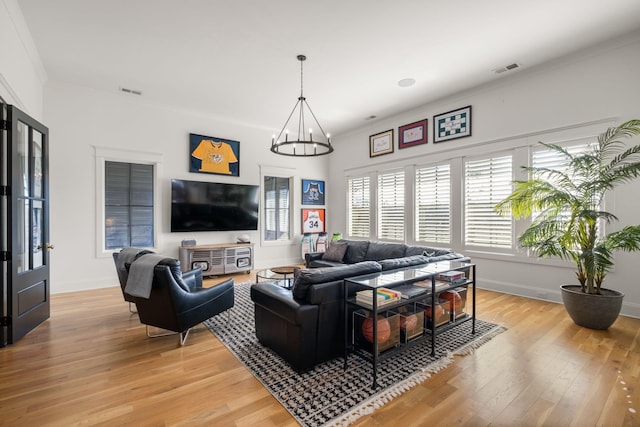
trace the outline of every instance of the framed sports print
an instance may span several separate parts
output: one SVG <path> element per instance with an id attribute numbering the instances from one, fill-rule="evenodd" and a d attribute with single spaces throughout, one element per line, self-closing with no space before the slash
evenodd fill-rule
<path id="1" fill-rule="evenodd" d="M 240 142 L 232 140 L 225 139 L 201 135 L 191 133 L 189 137 L 190 155 L 190 172 L 228 175 L 238 177 L 240 164 Z"/>
<path id="2" fill-rule="evenodd" d="M 465 137 L 471 136 L 472 123 L 471 112 L 472 106 L 467 106 L 462 108 L 438 115 L 433 117 L 434 143 Z"/>
<path id="3" fill-rule="evenodd" d="M 398 129 L 399 149 L 427 143 L 427 118 L 416 122 L 399 127 Z"/>
<path id="4" fill-rule="evenodd" d="M 370 148 L 370 157 L 374 157 L 380 155 L 391 153 L 394 151 L 393 129 L 392 129 L 373 135 L 369 136 Z"/>
<path id="5" fill-rule="evenodd" d="M 325 232 L 325 209 L 302 209 L 302 233 L 318 233 Z"/>
<path id="6" fill-rule="evenodd" d="M 302 179 L 302 205 L 325 205 L 325 181 L 315 180 Z"/>

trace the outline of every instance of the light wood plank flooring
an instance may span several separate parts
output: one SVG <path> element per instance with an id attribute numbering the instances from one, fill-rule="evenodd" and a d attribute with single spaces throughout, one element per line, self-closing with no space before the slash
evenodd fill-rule
<path id="1" fill-rule="evenodd" d="M 118 287 L 53 295 L 51 318 L 17 343 L 0 350 L 0 426 L 193 426 L 293 426 L 298 424 L 289 414 L 210 332 L 204 330 L 190 334 L 186 347 L 179 347 L 176 336 L 149 339 L 135 314 L 130 314 Z M 609 331 L 593 331 L 577 327 L 567 318 L 562 305 L 478 290 L 478 312 L 480 318 L 504 325 L 509 329 L 470 355 L 456 358 L 456 362 L 373 413 L 357 421 L 355 426 L 640 426 L 640 398 L 638 394 L 640 370 L 640 319 L 621 317 Z M 253 273 L 230 276 L 237 282 L 254 279 Z"/>

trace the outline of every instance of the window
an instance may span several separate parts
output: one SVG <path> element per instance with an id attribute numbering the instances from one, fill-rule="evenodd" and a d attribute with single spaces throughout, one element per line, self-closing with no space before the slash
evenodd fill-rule
<path id="1" fill-rule="evenodd" d="M 502 248 L 509 249 L 513 247 L 513 226 L 511 216 L 499 216 L 494 210 L 494 206 L 510 194 L 512 190 L 512 155 L 465 161 L 464 177 L 465 181 L 464 190 L 465 197 L 464 224 L 464 240 L 466 245 L 474 245 L 495 248 Z"/>
<path id="2" fill-rule="evenodd" d="M 385 173 L 378 175 L 378 208 L 377 212 L 378 238 L 384 239 L 404 241 L 404 227 L 405 215 L 404 192 L 404 171 Z"/>
<path id="3" fill-rule="evenodd" d="M 111 250 L 130 246 L 137 247 L 154 247 L 154 165 L 105 161 L 104 194 L 105 205 L 104 210 L 105 250 Z"/>
<path id="4" fill-rule="evenodd" d="M 367 175 L 366 177 L 350 178 L 348 181 L 348 232 L 349 236 L 370 238 L 370 179 Z"/>
<path id="5" fill-rule="evenodd" d="M 290 178 L 286 177 L 264 176 L 264 241 L 272 241 L 291 240 L 291 235 L 290 220 L 291 214 L 290 209 L 291 203 Z"/>
<path id="6" fill-rule="evenodd" d="M 546 168 L 565 172 L 568 162 L 566 158 L 556 151 L 547 149 L 538 149 L 533 151 L 531 163 L 534 168 Z M 574 156 L 586 153 L 590 149 L 590 144 L 587 143 L 583 144 L 564 147 L 567 152 Z M 553 183 L 553 178 L 547 175 L 543 177 L 538 177 Z M 568 219 L 569 215 L 568 212 L 562 212 L 560 216 L 564 219 Z M 534 220 L 541 212 L 533 212 L 532 216 Z"/>
<path id="7" fill-rule="evenodd" d="M 427 242 L 449 244 L 451 240 L 451 217 L 450 212 L 451 200 L 451 188 L 450 165 L 444 164 L 436 166 L 418 168 L 415 173 L 415 240 L 419 242 Z"/>

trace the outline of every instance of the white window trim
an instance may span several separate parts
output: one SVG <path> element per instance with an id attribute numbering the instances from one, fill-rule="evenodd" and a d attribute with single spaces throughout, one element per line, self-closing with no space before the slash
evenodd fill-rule
<path id="1" fill-rule="evenodd" d="M 109 161 L 118 162 L 144 164 L 154 165 L 154 174 L 153 178 L 154 190 L 154 223 L 153 248 L 146 249 L 154 249 L 158 247 L 158 231 L 160 228 L 160 212 L 162 208 L 162 202 L 161 191 L 158 184 L 158 177 L 163 175 L 161 173 L 161 168 L 163 160 L 163 155 L 159 153 L 155 153 L 94 146 L 95 157 L 96 183 L 95 191 L 96 197 L 96 210 L 95 219 L 96 223 L 94 228 L 96 231 L 96 258 L 102 258 L 110 256 L 113 250 L 105 250 L 105 162 Z"/>
<path id="2" fill-rule="evenodd" d="M 290 190 L 290 205 L 289 222 L 291 229 L 289 234 L 291 239 L 285 240 L 268 241 L 264 239 L 264 230 L 260 226 L 260 238 L 261 246 L 265 247 L 278 246 L 289 246 L 300 240 L 298 238 L 299 234 L 295 230 L 300 230 L 301 226 L 300 219 L 296 220 L 294 212 L 299 210 L 299 206 L 296 202 L 295 194 L 301 194 L 301 182 L 297 175 L 296 169 L 292 168 L 260 165 L 260 185 L 261 189 L 260 196 L 262 206 L 264 201 L 264 177 L 269 176 L 285 178 L 289 178 L 291 182 Z M 259 220 L 261 224 L 264 223 L 261 210 Z"/>

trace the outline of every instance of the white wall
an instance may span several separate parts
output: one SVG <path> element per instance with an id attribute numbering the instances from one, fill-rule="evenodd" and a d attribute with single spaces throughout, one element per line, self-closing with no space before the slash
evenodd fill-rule
<path id="1" fill-rule="evenodd" d="M 46 74 L 43 67 L 26 25 L 22 14 L 15 0 L 0 0 L 0 44 L 2 51 L 0 55 L 0 96 L 8 103 L 16 106 L 37 120 L 41 120 L 43 112 L 43 85 L 46 80 Z"/>
<path id="2" fill-rule="evenodd" d="M 640 86 L 637 78 L 640 67 L 640 33 L 636 33 L 536 69 L 518 71 L 502 80 L 426 105 L 390 119 L 380 120 L 360 129 L 335 138 L 335 152 L 331 157 L 329 202 L 333 208 L 329 213 L 329 221 L 342 231 L 346 231 L 346 175 L 407 166 L 512 147 L 516 144 L 529 144 L 541 140 L 554 141 L 598 134 L 607 127 L 634 118 L 640 118 Z M 575 282 L 573 270 L 565 264 L 471 252 L 454 242 L 453 248 L 471 256 L 478 265 L 479 287 L 560 302 L 559 284 Z M 616 268 L 607 278 L 606 285 L 626 293 L 623 313 L 640 317 L 640 279 L 634 265 L 640 258 L 640 254 L 619 253 L 616 257 Z M 473 136 L 436 144 L 432 143 L 432 115 L 466 106 L 473 105 Z M 640 223 L 639 181 L 619 189 L 607 201 L 619 216 L 622 223 Z M 397 127 L 425 118 L 429 119 L 429 144 L 399 150 L 397 146 Z M 395 153 L 369 159 L 368 136 L 391 128 L 395 129 L 396 141 Z"/>
<path id="3" fill-rule="evenodd" d="M 102 227 L 96 213 L 94 146 L 162 154 L 163 160 L 159 175 L 160 219 L 157 252 L 177 258 L 179 243 L 186 238 L 195 238 L 199 244 L 226 243 L 235 242 L 239 232 L 170 233 L 170 179 L 181 179 L 248 184 L 260 184 L 260 165 L 292 168 L 294 175 L 294 243 L 289 245 L 261 247 L 259 231 L 248 232 L 252 242 L 256 242 L 255 267 L 264 267 L 301 262 L 300 247 L 300 206 L 302 178 L 327 180 L 327 158 L 295 159 L 270 153 L 272 130 L 254 128 L 248 125 L 225 122 L 211 117 L 145 103 L 144 98 L 117 92 L 107 93 L 74 86 L 50 83 L 45 86 L 45 123 L 50 127 L 51 241 L 56 247 L 51 253 L 51 288 L 53 293 L 117 285 L 117 280 L 111 255 L 96 253 L 96 230 Z M 189 132 L 240 141 L 240 177 L 207 174 L 189 173 Z M 250 276 L 238 275 L 236 280 L 249 280 Z"/>

